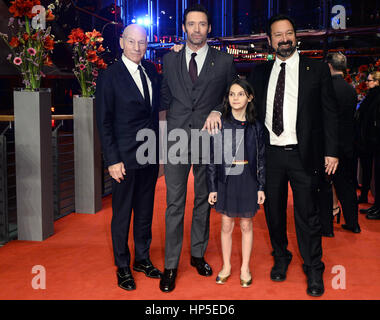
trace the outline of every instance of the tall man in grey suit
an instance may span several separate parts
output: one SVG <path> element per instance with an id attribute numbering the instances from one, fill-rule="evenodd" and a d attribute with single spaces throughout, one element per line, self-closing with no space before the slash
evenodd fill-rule
<path id="1" fill-rule="evenodd" d="M 208 13 L 204 7 L 199 4 L 185 10 L 183 25 L 183 30 L 187 35 L 186 46 L 178 52 L 171 52 L 165 55 L 163 61 L 164 70 L 161 91 L 161 108 L 167 109 L 167 124 L 168 136 L 172 130 L 181 129 L 187 134 L 188 141 L 187 147 L 191 145 L 191 129 L 201 130 L 205 122 L 212 122 L 220 117 L 219 109 L 228 85 L 237 75 L 233 62 L 233 57 L 208 46 L 206 37 L 211 30 L 211 26 Z M 160 283 L 160 289 L 164 292 L 169 292 L 174 289 L 183 238 L 184 220 L 188 176 L 191 166 L 193 166 L 195 196 L 191 232 L 191 265 L 195 267 L 201 276 L 212 276 L 212 269 L 204 259 L 209 237 L 209 220 L 210 208 L 208 202 L 208 193 L 206 179 L 206 164 L 202 164 L 196 151 L 186 148 L 180 156 L 185 159 L 184 163 L 173 163 L 170 151 L 165 166 L 165 175 L 167 190 L 166 228 L 165 257 L 165 271 Z M 171 148 L 169 140 L 168 145 L 169 152 Z"/>

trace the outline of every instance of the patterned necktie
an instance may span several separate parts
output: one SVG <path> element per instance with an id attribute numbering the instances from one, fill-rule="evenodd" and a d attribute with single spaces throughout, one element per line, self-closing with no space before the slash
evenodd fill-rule
<path id="1" fill-rule="evenodd" d="M 280 136 L 284 129 L 283 120 L 283 104 L 284 100 L 285 82 L 285 69 L 286 63 L 284 62 L 279 66 L 281 66 L 281 70 L 278 77 L 275 94 L 274 99 L 273 110 L 272 131 L 278 136 Z"/>
<path id="2" fill-rule="evenodd" d="M 142 82 L 144 95 L 145 104 L 151 108 L 150 97 L 147 80 L 142 68 L 140 64 L 138 67 L 138 69 L 140 73 L 140 77 Z"/>
<path id="3" fill-rule="evenodd" d="M 194 84 L 198 77 L 197 66 L 195 59 L 195 55 L 196 57 L 197 53 L 192 53 L 191 55 L 191 59 L 189 63 L 189 74 L 191 79 L 193 83 Z"/>

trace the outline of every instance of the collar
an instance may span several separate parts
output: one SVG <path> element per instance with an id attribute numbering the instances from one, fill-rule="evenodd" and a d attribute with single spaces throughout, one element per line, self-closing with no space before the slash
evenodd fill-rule
<path id="1" fill-rule="evenodd" d="M 125 65 L 130 73 L 133 74 L 138 70 L 138 66 L 141 65 L 144 71 L 145 71 L 145 69 L 141 64 L 137 64 L 129 59 L 123 54 L 122 55 L 122 60 Z"/>
<path id="2" fill-rule="evenodd" d="M 343 75 L 339 74 L 334 74 L 333 76 L 332 74 L 332 79 L 340 79 L 338 78 L 344 79 Z"/>
<path id="3" fill-rule="evenodd" d="M 275 63 L 276 67 L 280 68 L 281 63 L 285 62 L 287 66 L 287 68 L 293 68 L 299 61 L 299 54 L 297 50 L 298 49 L 296 49 L 292 56 L 286 60 L 284 61 L 283 61 L 276 56 Z"/>
<path id="4" fill-rule="evenodd" d="M 207 50 L 208 52 L 208 47 L 209 47 L 207 43 L 204 46 L 197 51 L 196 50 L 197 56 L 206 54 Z M 192 50 L 186 45 L 185 48 L 187 54 L 191 55 L 194 51 Z"/>

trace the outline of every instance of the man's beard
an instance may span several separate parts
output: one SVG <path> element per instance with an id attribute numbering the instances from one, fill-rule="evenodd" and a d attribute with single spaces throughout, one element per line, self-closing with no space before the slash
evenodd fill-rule
<path id="1" fill-rule="evenodd" d="M 185 27 L 185 31 L 187 36 L 187 41 L 193 45 L 196 46 L 202 45 L 200 44 L 205 43 L 207 42 L 207 35 L 206 38 L 203 38 L 195 39 L 191 36 L 186 28 Z"/>
<path id="2" fill-rule="evenodd" d="M 293 46 L 293 45 L 292 41 L 288 40 L 290 41 L 283 42 L 279 42 L 278 45 L 276 52 L 276 54 L 280 56 L 281 57 L 286 58 L 292 55 L 296 49 L 296 46 Z M 287 45 L 288 43 L 289 47 L 287 48 L 281 48 L 282 45 Z"/>
<path id="3" fill-rule="evenodd" d="M 205 42 L 207 40 L 203 38 L 200 38 L 196 39 L 188 35 L 187 38 L 187 39 L 191 44 L 195 45 L 199 45 Z"/>

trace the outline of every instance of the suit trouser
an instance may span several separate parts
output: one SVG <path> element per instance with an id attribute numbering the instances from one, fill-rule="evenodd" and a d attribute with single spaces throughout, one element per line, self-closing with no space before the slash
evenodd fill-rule
<path id="1" fill-rule="evenodd" d="M 192 164 L 171 164 L 169 163 L 165 165 L 165 177 L 167 192 L 167 206 L 165 219 L 166 223 L 165 254 L 165 269 L 172 269 L 177 268 L 179 261 L 183 241 L 184 225 L 184 217 L 186 201 L 188 175 Z M 207 247 L 209 236 L 209 225 L 210 207 L 208 203 L 208 189 L 206 179 L 206 165 L 198 164 L 193 164 L 194 184 L 194 205 L 192 217 L 191 234 L 191 255 L 195 257 L 203 257 Z"/>
<path id="2" fill-rule="evenodd" d="M 378 150 L 375 154 L 375 177 L 375 205 L 378 207 L 380 207 L 380 150 Z"/>
<path id="3" fill-rule="evenodd" d="M 371 182 L 372 176 L 372 172 L 373 154 L 367 154 L 365 155 L 360 155 L 360 162 L 362 169 L 362 181 L 361 194 L 366 195 L 367 195 L 370 189 Z"/>
<path id="4" fill-rule="evenodd" d="M 282 148 L 267 146 L 266 151 L 266 192 L 265 211 L 274 257 L 283 257 L 288 256 L 287 218 L 288 185 L 289 181 L 293 193 L 295 225 L 298 245 L 305 267 L 318 269 L 325 267 L 322 261 L 321 226 L 318 213 L 317 200 L 317 192 L 318 182 L 316 178 L 304 170 L 298 150 L 287 151 Z"/>
<path id="5" fill-rule="evenodd" d="M 322 231 L 325 233 L 333 233 L 333 200 L 332 183 L 321 178 L 319 185 L 318 199 L 319 211 L 320 220 L 322 227 Z"/>
<path id="6" fill-rule="evenodd" d="M 140 261 L 149 258 L 149 250 L 152 238 L 152 234 L 151 230 L 153 213 L 155 188 L 158 174 L 158 165 L 148 165 L 147 167 L 136 169 L 126 169 L 126 174 L 123 180 L 119 183 L 113 180 L 112 185 L 112 204 L 113 214 L 111 224 L 111 228 L 115 265 L 119 267 L 126 267 L 130 265 L 130 252 L 128 244 L 128 240 L 131 216 L 133 211 L 133 230 L 135 250 L 135 261 Z"/>
<path id="7" fill-rule="evenodd" d="M 336 172 L 333 177 L 333 181 L 336 191 L 338 200 L 339 200 L 342 206 L 342 211 L 346 224 L 350 227 L 356 227 L 358 224 L 358 207 L 356 189 L 355 181 L 353 179 L 354 163 L 354 159 L 341 156 L 339 158 L 339 164 Z"/>

